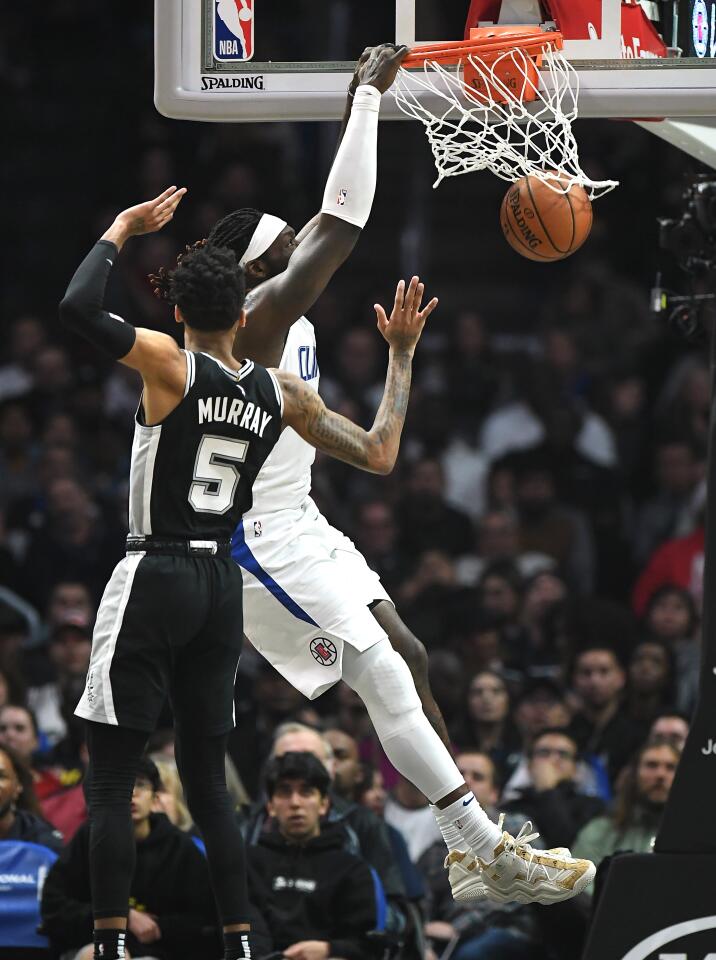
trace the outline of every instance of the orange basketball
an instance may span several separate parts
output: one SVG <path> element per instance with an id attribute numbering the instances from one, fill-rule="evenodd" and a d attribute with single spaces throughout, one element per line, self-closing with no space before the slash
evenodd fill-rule
<path id="1" fill-rule="evenodd" d="M 563 259 L 575 252 L 584 242 L 589 234 L 592 224 L 592 210 L 591 203 L 584 189 L 575 183 L 566 194 L 556 192 L 534 176 L 526 176 L 515 182 L 508 190 L 502 202 L 500 220 L 505 237 L 515 251 L 528 259 L 539 262 L 549 262 Z"/>

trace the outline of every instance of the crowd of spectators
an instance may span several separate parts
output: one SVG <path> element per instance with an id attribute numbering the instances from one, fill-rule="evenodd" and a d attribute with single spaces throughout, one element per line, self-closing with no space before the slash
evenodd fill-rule
<path id="1" fill-rule="evenodd" d="M 697 695 L 704 550 L 705 461 L 711 386 L 706 358 L 649 317 L 648 284 L 656 261 L 654 217 L 674 211 L 686 163 L 677 152 L 632 126 L 589 123 L 580 134 L 586 165 L 622 179 L 623 189 L 597 206 L 593 237 L 574 259 L 551 270 L 518 261 L 499 239 L 496 211 L 504 185 L 483 176 L 461 177 L 432 194 L 429 152 L 413 124 L 381 130 L 380 181 L 373 217 L 355 254 L 315 308 L 323 391 L 330 404 L 360 422 L 370 422 L 381 393 L 385 354 L 365 306 L 388 294 L 397 277 L 418 270 L 442 302 L 420 344 L 400 461 L 392 477 L 373 479 L 318 456 L 313 494 L 330 520 L 351 535 L 428 651 L 431 681 L 465 779 L 483 805 L 515 833 L 531 818 L 545 846 L 564 845 L 601 863 L 618 849 L 650 850 Z M 153 296 L 145 277 L 237 205 L 255 205 L 304 223 L 320 199 L 335 127 L 302 124 L 206 125 L 164 121 L 151 107 L 151 15 L 80 0 L 51 0 L 44 5 L 45 28 L 30 38 L 21 14 L 11 12 L 0 48 L 0 77 L 18 136 L 4 160 L 9 229 L 3 234 L 0 365 L 0 869 L 13 856 L 14 875 L 35 878 L 31 893 L 17 891 L 17 923 L 0 936 L 0 956 L 79 957 L 91 938 L 82 724 L 72 715 L 86 675 L 96 606 L 126 537 L 128 466 L 139 379 L 58 330 L 55 309 L 75 265 L 114 211 L 178 181 L 191 191 L 171 230 L 127 247 L 114 274 L 110 299 L 131 322 L 173 332 L 171 316 Z M 258 950 L 299 959 L 453 955 L 453 960 L 576 960 L 590 918 L 590 899 L 557 908 L 454 903 L 442 865 L 445 850 L 426 800 L 389 765 L 357 695 L 341 684 L 315 702 L 306 701 L 249 647 L 240 664 L 228 778 L 247 838 Z M 131 953 L 166 960 L 217 956 L 220 941 L 202 849 L 174 765 L 169 708 L 136 784 L 133 807 L 138 856 L 129 927 Z M 45 67 L 57 36 L 65 43 L 48 85 Z M 45 123 L 45 150 L 31 147 Z"/>

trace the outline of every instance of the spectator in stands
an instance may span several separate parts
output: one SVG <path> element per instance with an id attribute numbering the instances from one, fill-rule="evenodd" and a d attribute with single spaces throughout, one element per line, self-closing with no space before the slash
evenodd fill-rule
<path id="1" fill-rule="evenodd" d="M 505 810 L 518 810 L 535 822 L 539 824 L 541 837 L 546 847 L 569 846 L 582 826 L 602 812 L 605 803 L 597 797 L 584 792 L 578 781 L 578 747 L 576 741 L 566 728 L 546 728 L 535 737 L 529 750 L 528 769 L 528 779 L 518 789 L 513 786 L 512 797 L 505 806 Z"/>
<path id="2" fill-rule="evenodd" d="M 92 633 L 91 624 L 84 613 L 68 611 L 61 620 L 58 616 L 52 627 L 47 652 L 52 673 L 47 682 L 30 688 L 28 692 L 28 703 L 34 712 L 37 719 L 38 726 L 50 745 L 54 745 L 65 737 L 68 731 L 67 719 L 73 715 L 74 709 L 83 691 L 91 652 Z"/>
<path id="3" fill-rule="evenodd" d="M 559 646 L 559 621 L 569 598 L 569 588 L 564 578 L 555 571 L 543 571 L 536 574 L 525 583 L 523 595 L 522 614 L 522 622 L 526 635 L 527 659 L 525 665 L 528 673 L 535 677 L 545 675 L 555 676 L 561 673 L 561 667 L 565 657 L 565 650 Z"/>
<path id="4" fill-rule="evenodd" d="M 649 733 L 648 740 L 662 740 L 672 743 L 681 753 L 689 733 L 689 721 L 687 717 L 675 711 L 665 710 L 653 720 Z"/>
<path id="5" fill-rule="evenodd" d="M 376 890 L 370 868 L 365 861 L 344 849 L 344 837 L 339 827 L 321 824 L 330 806 L 329 792 L 330 778 L 323 764 L 311 753 L 290 751 L 270 760 L 265 773 L 267 808 L 276 825 L 276 829 L 261 835 L 257 844 L 247 849 L 251 897 L 258 903 L 270 927 L 275 947 L 287 958 L 298 960 L 326 960 L 331 957 L 359 960 L 382 955 L 382 945 L 368 936 L 380 923 L 376 910 Z"/>
<path id="6" fill-rule="evenodd" d="M 356 794 L 357 788 L 363 779 L 363 774 L 357 742 L 352 736 L 337 728 L 330 728 L 324 731 L 323 736 L 330 745 L 333 755 L 333 788 L 337 794 L 350 801 L 356 801 L 358 798 Z"/>
<path id="7" fill-rule="evenodd" d="M 611 814 L 598 817 L 586 824 L 578 834 L 573 847 L 573 856 L 590 858 L 597 866 L 604 858 L 617 851 L 650 852 L 670 790 L 679 760 L 679 750 L 670 741 L 650 740 L 639 750 L 619 784 L 616 800 Z M 591 894 L 594 888 L 590 885 L 586 892 Z"/>
<path id="8" fill-rule="evenodd" d="M 399 528 L 396 520 L 394 508 L 384 500 L 370 500 L 360 504 L 357 511 L 355 540 L 358 548 L 365 557 L 371 569 L 379 575 L 386 589 L 391 595 L 395 593 L 403 579 L 406 561 L 398 546 Z"/>
<path id="9" fill-rule="evenodd" d="M 307 699 L 295 688 L 263 657 L 258 656 L 256 663 L 256 674 L 245 698 L 238 696 L 236 710 L 237 715 L 236 728 L 230 739 L 230 752 L 249 795 L 255 798 L 259 792 L 260 766 L 271 749 L 276 729 L 282 724 L 295 717 L 298 711 L 308 703 Z"/>
<path id="10" fill-rule="evenodd" d="M 669 644 L 676 661 L 676 687 L 674 705 L 683 712 L 691 715 L 697 698 L 701 656 L 701 643 L 699 619 L 694 600 L 689 591 L 674 585 L 666 585 L 655 591 L 648 602 L 644 618 L 644 625 L 648 635 L 662 640 Z"/>
<path id="11" fill-rule="evenodd" d="M 421 857 L 418 865 L 424 876 L 428 890 L 425 912 L 426 919 L 425 932 L 433 943 L 434 951 L 427 955 L 433 960 L 446 943 L 458 944 L 451 960 L 531 960 L 535 956 L 536 926 L 531 908 L 516 903 L 498 904 L 486 899 L 464 903 L 453 899 L 444 863 L 445 858 L 444 845 L 436 842 Z M 457 766 L 479 802 L 492 818 L 498 816 L 497 806 L 499 790 L 494 763 L 487 754 L 479 752 L 460 753 L 456 758 Z M 525 817 L 516 813 L 506 815 L 504 829 L 515 835 L 523 826 Z"/>
<path id="12" fill-rule="evenodd" d="M 39 898 L 45 876 L 63 846 L 61 834 L 53 829 L 40 815 L 29 769 L 10 748 L 0 748 L 0 918 L 0 959 L 5 960 L 46 960 L 49 956 L 49 945 L 46 937 L 38 931 L 40 921 Z"/>
<path id="13" fill-rule="evenodd" d="M 390 843 L 385 824 L 367 809 L 354 802 L 345 799 L 333 791 L 330 796 L 331 801 L 328 813 L 329 822 L 343 825 L 345 847 L 360 855 L 376 870 L 388 898 L 401 898 L 405 892 L 400 875 L 391 853 Z M 271 760 L 288 752 L 309 752 L 316 756 L 326 768 L 331 780 L 334 772 L 334 759 L 330 744 L 320 733 L 299 723 L 288 723 L 277 729 L 271 753 Z M 257 843 L 260 837 L 272 827 L 263 800 L 250 812 L 246 825 L 246 833 L 249 844 Z"/>
<path id="14" fill-rule="evenodd" d="M 7 400 L 0 405 L 0 506 L 6 507 L 14 501 L 29 494 L 37 489 L 36 463 L 37 459 L 37 448 L 34 442 L 34 428 L 29 409 L 24 401 L 17 399 Z"/>
<path id="15" fill-rule="evenodd" d="M 442 548 L 424 551 L 413 564 L 412 575 L 403 582 L 397 594 L 405 622 L 410 628 L 420 633 L 428 650 L 448 642 L 462 633 L 474 610 L 475 600 L 473 591 L 459 584 L 454 560 Z"/>
<path id="16" fill-rule="evenodd" d="M 58 831 L 42 817 L 34 788 L 31 770 L 15 751 L 4 745 L 0 750 L 0 841 L 19 840 L 43 845 L 59 853 L 63 846 L 62 834 Z"/>
<path id="17" fill-rule="evenodd" d="M 591 594 L 595 581 L 595 547 L 587 518 L 580 511 L 562 504 L 557 497 L 555 469 L 549 457 L 540 452 L 529 450 L 515 456 L 517 475 L 517 499 L 521 528 L 521 546 L 524 551 L 541 553 L 551 557 L 568 578 L 570 585 L 580 594 Z"/>
<path id="18" fill-rule="evenodd" d="M 658 441 L 655 451 L 656 494 L 642 506 L 637 517 L 634 544 L 634 557 L 639 566 L 644 564 L 656 548 L 668 540 L 691 533 L 694 527 L 694 516 L 693 499 L 696 488 L 703 476 L 703 455 L 698 454 L 695 444 L 681 431 L 674 435 L 663 437 Z"/>
<path id="19" fill-rule="evenodd" d="M 47 332 L 41 320 L 31 314 L 17 317 L 8 327 L 6 362 L 0 368 L 0 402 L 10 398 L 27 396 L 33 388 L 32 368 L 32 360 L 47 342 Z"/>
<path id="20" fill-rule="evenodd" d="M 90 591 L 85 583 L 77 581 L 63 581 L 55 584 L 50 594 L 47 606 L 46 617 L 48 631 L 50 635 L 55 627 L 75 619 L 83 621 L 88 624 L 93 622 L 95 614 L 95 609 Z"/>
<path id="21" fill-rule="evenodd" d="M 452 558 L 470 552 L 473 540 L 472 526 L 468 516 L 454 507 L 448 505 L 445 499 L 443 471 L 439 460 L 426 458 L 412 465 L 406 479 L 406 490 L 401 498 L 398 514 L 401 535 L 400 540 L 401 548 L 408 557 L 419 557 L 424 551 L 438 548 Z"/>
<path id="22" fill-rule="evenodd" d="M 100 596 L 104 585 L 124 547 L 124 532 L 108 525 L 97 504 L 82 485 L 73 479 L 53 479 L 48 486 L 47 510 L 44 524 L 32 534 L 25 560 L 25 577 L 30 598 L 40 607 L 44 606 L 53 587 L 59 578 L 80 580 L 89 586 L 96 601 Z"/>
<path id="23" fill-rule="evenodd" d="M 31 769 L 35 791 L 43 814 L 50 823 L 62 832 L 66 839 L 72 837 L 79 826 L 86 818 L 86 808 L 81 783 L 83 774 L 82 769 L 76 767 L 67 769 L 53 762 L 50 755 L 43 759 L 38 757 L 39 731 L 34 713 L 26 707 L 8 705 L 0 710 L 0 746 L 7 746 L 14 750 Z"/>
<path id="24" fill-rule="evenodd" d="M 197 957 L 220 956 L 221 940 L 206 860 L 194 841 L 171 823 L 163 814 L 151 812 L 161 785 L 157 768 L 151 760 L 144 758 L 140 763 L 132 797 L 132 818 L 136 843 L 136 865 L 132 885 L 127 934 L 127 949 L 134 957 L 148 954 L 158 960 L 193 960 Z M 78 950 L 80 959 L 91 958 L 93 925 L 88 854 L 89 824 L 84 824 L 48 874 L 42 894 L 43 927 L 56 951 Z"/>
<path id="25" fill-rule="evenodd" d="M 582 752 L 594 756 L 605 765 L 613 781 L 643 740 L 645 733 L 624 711 L 623 695 L 626 679 L 626 674 L 615 650 L 607 644 L 596 644 L 579 651 L 575 656 L 571 674 L 573 689 L 580 701 L 580 708 L 573 718 L 570 729 Z"/>
<path id="26" fill-rule="evenodd" d="M 478 583 L 477 589 L 479 602 L 483 610 L 494 618 L 500 627 L 502 642 L 508 660 L 523 659 L 526 635 L 521 623 L 522 603 L 524 584 L 516 566 L 511 561 L 495 561 L 485 569 Z"/>
<path id="27" fill-rule="evenodd" d="M 489 754 L 504 777 L 510 771 L 520 746 L 519 736 L 514 726 L 510 708 L 510 697 L 506 682 L 501 675 L 493 671 L 483 671 L 472 678 L 468 692 L 465 718 L 456 738 L 459 749 L 464 752 L 477 750 Z"/>
<path id="28" fill-rule="evenodd" d="M 660 587 L 668 585 L 680 587 L 688 591 L 693 599 L 697 610 L 701 609 L 703 586 L 704 554 L 704 529 L 702 516 L 700 525 L 690 534 L 668 540 L 655 550 L 637 579 L 632 595 L 632 606 L 637 616 L 642 616 L 646 610 L 650 599 Z"/>
<path id="29" fill-rule="evenodd" d="M 8 704 L 24 703 L 25 699 L 25 693 L 23 684 L 17 672 L 9 666 L 3 665 L 0 668 L 0 709 Z"/>
<path id="30" fill-rule="evenodd" d="M 468 586 L 475 586 L 487 568 L 496 562 L 508 562 L 513 564 L 523 579 L 533 576 L 539 571 L 554 569 L 555 561 L 546 554 L 524 552 L 520 550 L 520 530 L 519 519 L 514 511 L 506 508 L 491 508 L 483 513 L 478 522 L 477 553 L 464 556 L 458 561 L 457 569 L 460 582 Z"/>
<path id="31" fill-rule="evenodd" d="M 369 763 L 361 763 L 358 758 L 357 743 L 351 738 L 347 738 L 351 743 L 350 751 L 352 764 L 356 765 L 358 779 L 353 784 L 350 797 L 343 796 L 354 801 L 370 810 L 381 820 L 385 820 L 385 810 L 388 797 L 380 770 Z M 421 877 L 411 859 L 405 839 L 400 831 L 386 821 L 386 826 L 392 853 L 401 875 L 407 898 L 412 901 L 419 901 L 424 893 Z M 339 771 L 340 761 L 337 761 L 337 774 L 334 786 L 338 792 Z"/>
<path id="32" fill-rule="evenodd" d="M 398 830 L 406 842 L 411 860 L 415 863 L 427 848 L 442 837 L 427 799 L 412 783 L 400 775 L 395 785 L 390 791 L 385 804 L 385 817 L 386 823 Z"/>
<path id="33" fill-rule="evenodd" d="M 183 788 L 175 762 L 159 755 L 152 755 L 151 759 L 156 765 L 160 778 L 160 788 L 156 795 L 152 812 L 165 814 L 172 824 L 185 832 L 192 832 L 193 821 L 187 806 Z"/>
<path id="34" fill-rule="evenodd" d="M 672 650 L 666 643 L 655 638 L 648 638 L 643 640 L 633 649 L 627 669 L 626 704 L 627 714 L 638 724 L 650 724 L 659 711 L 675 703 L 676 676 L 675 671 L 675 658 Z"/>

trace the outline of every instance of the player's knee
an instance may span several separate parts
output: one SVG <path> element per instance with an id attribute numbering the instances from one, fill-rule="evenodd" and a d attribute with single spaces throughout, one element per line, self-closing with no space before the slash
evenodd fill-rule
<path id="1" fill-rule="evenodd" d="M 375 723 L 375 717 L 377 710 L 392 717 L 403 716 L 416 709 L 421 710 L 421 705 L 411 673 L 405 661 L 391 646 L 388 641 L 384 640 L 358 655 L 356 662 L 348 672 L 344 671 L 344 679 L 361 697 Z"/>

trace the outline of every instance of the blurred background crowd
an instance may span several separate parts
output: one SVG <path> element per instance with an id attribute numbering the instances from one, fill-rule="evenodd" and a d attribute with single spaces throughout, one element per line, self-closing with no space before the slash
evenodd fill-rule
<path id="1" fill-rule="evenodd" d="M 706 357 L 649 315 L 648 292 L 658 261 L 656 216 L 676 213 L 689 160 L 632 124 L 589 121 L 577 126 L 585 168 L 623 181 L 620 189 L 597 203 L 592 238 L 569 262 L 547 267 L 520 261 L 500 238 L 497 212 L 505 184 L 483 175 L 456 178 L 432 192 L 433 166 L 420 129 L 409 123 L 385 124 L 380 133 L 378 193 L 366 236 L 310 315 L 317 329 L 322 392 L 329 405 L 368 425 L 381 397 L 386 350 L 373 325 L 372 302 L 388 300 L 399 277 L 419 272 L 441 303 L 421 341 L 400 460 L 392 477 L 375 479 L 319 456 L 314 472 L 314 496 L 330 521 L 351 535 L 428 651 L 432 684 L 465 778 L 485 807 L 517 824 L 532 818 L 546 846 L 565 845 L 600 862 L 618 849 L 649 850 L 695 704 L 699 666 L 706 444 L 711 388 Z M 129 454 L 140 381 L 58 327 L 56 306 L 75 267 L 116 211 L 177 182 L 190 189 L 171 229 L 128 245 L 112 277 L 111 307 L 134 324 L 174 332 L 170 311 L 154 298 L 146 277 L 231 210 L 248 204 L 281 215 L 298 228 L 319 206 L 337 132 L 335 124 L 211 125 L 164 120 L 153 110 L 151 10 L 79 0 L 47 0 L 42 31 L 31 30 L 18 5 L 9 13 L 0 43 L 0 85 L 14 140 L 2 158 L 3 194 L 0 372 L 0 841 L 29 838 L 60 855 L 42 910 L 55 955 L 72 957 L 90 938 L 88 887 L 80 882 L 85 827 L 83 730 L 71 714 L 84 684 L 97 601 L 125 543 Z M 551 909 L 454 904 L 442 869 L 443 845 L 426 801 L 387 763 L 360 700 L 344 685 L 309 703 L 249 647 L 242 657 L 228 770 L 237 809 L 259 858 L 255 879 L 274 939 L 265 952 L 303 941 L 330 942 L 341 957 L 384 955 L 546 960 L 577 957 L 592 909 L 588 902 Z M 275 875 L 259 855 L 293 842 L 290 815 L 266 815 L 265 801 L 299 780 L 320 799 L 305 814 L 328 837 L 338 830 L 385 895 L 382 928 L 373 917 L 326 932 L 321 910 L 307 910 L 300 932 L 265 882 Z M 211 956 L 211 899 L 173 891 L 164 907 L 134 906 L 134 947 L 160 959 Z M 148 764 L 135 792 L 138 850 L 165 813 L 177 831 L 193 835 L 172 758 L 171 716 L 168 707 Z M 209 889 L 198 838 L 187 855 L 194 889 Z M 335 2 L 330 10 L 342 12 L 344 56 L 353 56 L 350 4 Z M 266 777 L 267 759 L 288 752 L 291 763 Z M 174 915 L 195 916 L 191 934 Z M 47 940 L 26 944 L 46 957 Z M 307 960 L 329 954 L 288 951 Z"/>

